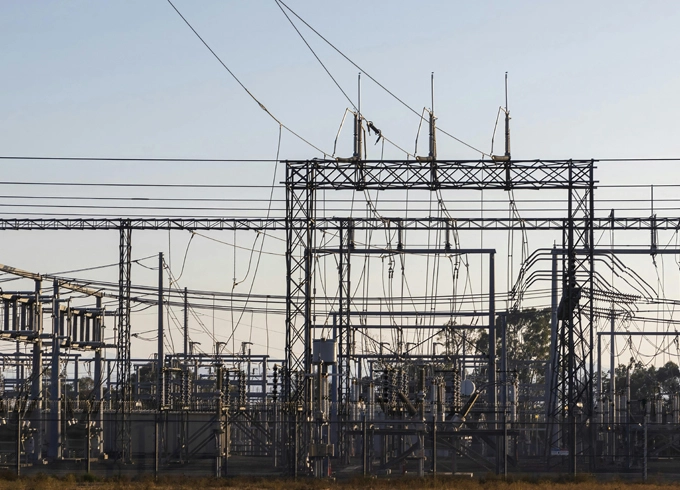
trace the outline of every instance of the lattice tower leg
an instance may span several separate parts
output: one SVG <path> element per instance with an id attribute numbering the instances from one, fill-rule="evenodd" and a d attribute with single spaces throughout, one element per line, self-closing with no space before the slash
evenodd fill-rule
<path id="1" fill-rule="evenodd" d="M 131 308 L 130 301 L 131 279 L 131 229 L 129 220 L 124 220 L 121 224 L 120 231 L 119 254 L 119 302 L 118 307 L 117 372 L 118 394 L 117 412 L 118 430 L 118 458 L 125 463 L 131 460 L 131 418 L 132 398 L 131 375 L 131 331 L 130 318 Z"/>

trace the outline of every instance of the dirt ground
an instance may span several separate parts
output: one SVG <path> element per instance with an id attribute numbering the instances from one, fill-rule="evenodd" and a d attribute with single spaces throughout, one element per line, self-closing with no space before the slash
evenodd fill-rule
<path id="1" fill-rule="evenodd" d="M 526 477 L 502 480 L 495 477 L 473 478 L 430 477 L 424 479 L 405 477 L 398 478 L 331 480 L 300 479 L 296 480 L 269 478 L 222 478 L 161 477 L 157 480 L 145 477 L 140 479 L 117 479 L 101 480 L 88 475 L 56 477 L 41 475 L 17 479 L 12 474 L 0 474 L 0 490 L 63 490 L 75 488 L 105 490 L 138 490 L 165 489 L 182 490 L 233 489 L 256 490 L 336 490 L 377 489 L 416 490 L 421 489 L 444 490 L 452 489 L 461 490 L 649 490 L 680 489 L 680 481 L 657 480 L 648 482 L 624 481 L 616 479 L 601 481 L 586 475 L 574 478 L 560 477 L 554 478 Z"/>

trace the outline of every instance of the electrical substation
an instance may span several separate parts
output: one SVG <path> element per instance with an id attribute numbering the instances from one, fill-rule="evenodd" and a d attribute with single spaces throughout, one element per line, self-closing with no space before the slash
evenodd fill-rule
<path id="1" fill-rule="evenodd" d="M 679 250 L 661 236 L 678 236 L 680 216 L 656 216 L 653 197 L 649 214 L 626 208 L 606 210 L 598 204 L 597 160 L 512 160 L 507 128 L 505 154 L 482 160 L 449 160 L 437 158 L 434 113 L 430 113 L 429 155 L 407 160 L 364 159 L 365 120 L 355 112 L 352 157 L 281 161 L 285 164 L 285 216 L 226 218 L 21 218 L 0 220 L 3 235 L 26 229 L 47 235 L 60 229 L 79 236 L 102 232 L 119 242 L 118 284 L 105 284 L 1 266 L 0 271 L 34 286 L 23 291 L 3 283 L 0 307 L 0 340 L 16 347 L 16 353 L 3 353 L 0 437 L 0 464 L 17 471 L 172 472 L 221 476 L 262 473 L 301 476 L 631 472 L 637 474 L 670 471 L 680 453 L 680 393 L 657 386 L 643 400 L 631 390 L 632 364 L 612 376 L 639 338 L 646 338 L 658 349 L 677 350 L 678 337 L 670 306 L 678 302 L 665 297 L 629 264 L 633 258 L 677 257 Z M 158 257 L 158 284 L 137 286 L 132 271 L 135 234 L 143 230 L 277 235 L 285 245 L 285 274 L 277 285 L 286 295 L 253 295 L 230 309 L 273 315 L 285 344 L 282 356 L 273 356 L 247 341 L 235 346 L 217 341 L 203 352 L 189 334 L 192 310 L 211 307 L 200 292 L 170 286 L 162 253 Z M 133 357 L 132 315 L 140 304 L 157 313 L 157 348 L 153 359 Z M 545 351 L 521 357 L 521 344 L 530 342 L 526 319 L 542 320 Z M 168 310 L 177 311 L 183 330 L 183 344 L 171 351 L 165 343 Z M 488 203 L 506 202 L 508 208 L 485 208 L 480 196 Z M 535 234 L 543 245 L 530 250 L 528 243 Z M 92 386 L 79 386 L 87 369 Z M 657 305 L 656 316 L 646 313 L 648 305 Z"/>

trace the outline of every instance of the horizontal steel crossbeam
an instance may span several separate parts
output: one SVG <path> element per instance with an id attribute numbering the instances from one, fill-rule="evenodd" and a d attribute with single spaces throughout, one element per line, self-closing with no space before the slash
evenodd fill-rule
<path id="1" fill-rule="evenodd" d="M 303 189 L 312 186 L 314 190 L 367 189 L 506 189 L 586 189 L 592 187 L 591 170 L 594 160 L 524 160 L 499 163 L 487 160 L 439 160 L 425 161 L 385 160 L 340 161 L 332 160 L 308 160 L 304 161 L 285 161 L 289 172 L 286 184 L 289 189 Z M 314 178 L 311 183 L 307 174 L 314 171 Z"/>
<path id="2" fill-rule="evenodd" d="M 0 231 L 44 230 L 59 231 L 71 230 L 94 231 L 119 230 L 124 221 L 129 221 L 129 228 L 136 230 L 178 230 L 199 231 L 222 230 L 286 230 L 286 218 L 208 218 L 204 219 L 184 218 L 180 219 L 156 218 L 101 218 L 45 219 L 5 218 L 0 220 Z M 494 217 L 453 219 L 432 217 L 414 218 L 383 217 L 379 218 L 351 218 L 354 230 L 369 230 L 379 228 L 427 229 L 448 227 L 452 230 L 562 230 L 565 226 L 565 218 L 550 218 L 524 217 L 520 220 Z M 680 217 L 665 217 L 649 218 L 631 217 L 614 219 L 604 217 L 593 219 L 593 229 L 598 230 L 673 230 L 680 229 Z M 316 218 L 315 230 L 336 230 L 340 228 L 341 218 Z M 288 221 L 295 227 L 302 227 L 307 223 L 304 219 Z M 584 220 L 576 219 L 574 224 L 577 229 L 585 227 Z"/>

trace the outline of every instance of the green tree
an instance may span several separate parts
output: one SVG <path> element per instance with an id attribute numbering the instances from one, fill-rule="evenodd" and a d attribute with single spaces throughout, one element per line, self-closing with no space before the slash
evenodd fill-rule
<path id="1" fill-rule="evenodd" d="M 95 387 L 95 381 L 90 377 L 83 377 L 79 379 L 79 399 L 84 400 L 88 399 L 92 393 Z"/>
<path id="2" fill-rule="evenodd" d="M 82 377 L 78 379 L 78 391 L 77 396 L 81 401 L 89 398 L 94 388 L 94 380 L 90 377 Z M 76 395 L 73 384 L 69 382 L 64 384 L 64 395 L 68 398 L 76 399 Z"/>
<path id="3" fill-rule="evenodd" d="M 507 329 L 506 333 L 508 369 L 516 374 L 521 383 L 542 383 L 545 379 L 545 363 L 549 360 L 550 340 L 551 310 L 530 308 L 524 310 L 508 313 L 506 319 Z M 479 335 L 476 341 L 477 349 L 481 352 L 487 353 L 489 344 L 488 330 L 484 330 Z M 497 334 L 496 351 L 500 357 L 502 342 L 499 328 L 497 328 Z M 497 319 L 497 326 L 502 320 L 500 315 Z"/>
<path id="4" fill-rule="evenodd" d="M 657 369 L 654 365 L 646 367 L 642 362 L 633 360 L 627 365 L 620 365 L 615 369 L 616 379 L 616 389 L 620 394 L 626 391 L 628 372 L 630 369 L 630 389 L 631 399 L 635 400 L 650 399 L 660 394 L 668 394 L 680 392 L 680 368 L 674 362 L 670 361 Z M 606 390 L 609 389 L 607 385 Z"/>
<path id="5" fill-rule="evenodd" d="M 673 362 L 670 361 L 656 371 L 657 380 L 661 386 L 662 392 L 667 393 L 676 393 L 680 392 L 680 367 Z"/>

